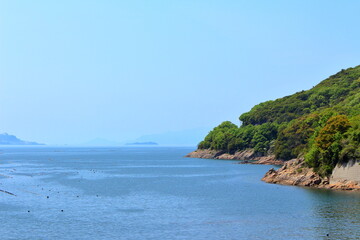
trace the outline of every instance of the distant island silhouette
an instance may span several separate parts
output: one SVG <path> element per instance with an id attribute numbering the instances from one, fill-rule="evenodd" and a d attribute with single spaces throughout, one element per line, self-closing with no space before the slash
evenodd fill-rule
<path id="1" fill-rule="evenodd" d="M 31 142 L 22 140 L 13 135 L 9 135 L 8 133 L 4 133 L 0 134 L 0 145 L 45 145 L 35 142 Z"/>

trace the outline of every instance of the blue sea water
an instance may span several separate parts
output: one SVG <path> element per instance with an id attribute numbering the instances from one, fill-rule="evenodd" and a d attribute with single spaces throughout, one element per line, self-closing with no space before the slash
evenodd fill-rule
<path id="1" fill-rule="evenodd" d="M 7 239 L 208 239 L 360 239 L 360 197 L 358 193 L 311 189 L 298 187 L 276 185 L 264 183 L 260 179 L 271 166 L 234 164 L 234 161 L 183 158 L 193 148 L 180 148 L 152 147 L 136 148 L 132 147 L 102 148 L 2 147 L 0 151 L 0 189 L 15 194 L 15 196 L 0 191 L 0 239 Z"/>

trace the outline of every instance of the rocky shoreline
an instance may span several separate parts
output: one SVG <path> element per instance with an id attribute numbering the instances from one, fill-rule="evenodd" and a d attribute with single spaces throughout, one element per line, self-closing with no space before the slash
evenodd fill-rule
<path id="1" fill-rule="evenodd" d="M 294 160 L 287 161 L 280 169 L 276 170 L 272 168 L 265 175 L 262 179 L 262 181 L 269 183 L 300 186 L 309 187 L 328 189 L 349 190 L 360 190 L 360 184 L 357 182 L 344 180 L 331 183 L 329 178 L 323 178 L 316 173 L 310 168 L 306 166 L 303 159 L 292 159 Z"/>
<path id="2" fill-rule="evenodd" d="M 238 163 L 241 164 L 252 164 L 275 165 L 283 165 L 285 161 L 279 160 L 277 160 L 274 155 L 264 156 L 261 155 L 256 153 L 252 149 L 248 149 L 243 151 L 237 152 L 234 154 L 230 154 L 223 151 L 219 151 L 206 149 L 198 149 L 186 155 L 185 157 L 196 158 L 212 159 L 233 160 L 241 160 L 243 161 Z"/>
<path id="3" fill-rule="evenodd" d="M 246 150 L 233 154 L 229 154 L 222 151 L 218 151 L 206 149 L 197 149 L 184 157 L 197 158 L 212 159 L 235 160 L 243 160 L 238 164 L 253 164 L 276 165 L 282 165 L 282 167 L 276 170 L 272 167 L 261 180 L 268 183 L 308 187 L 327 189 L 345 190 L 352 191 L 360 190 L 360 183 L 355 181 L 341 180 L 342 181 L 331 182 L 330 178 L 324 178 L 314 172 L 312 168 L 307 167 L 303 159 L 295 159 L 284 162 L 285 161 L 277 160 L 274 155 L 264 156 L 257 154 L 251 149 Z"/>

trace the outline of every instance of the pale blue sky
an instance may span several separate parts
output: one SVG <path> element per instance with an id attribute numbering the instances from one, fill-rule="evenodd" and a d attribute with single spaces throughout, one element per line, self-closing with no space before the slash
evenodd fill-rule
<path id="1" fill-rule="evenodd" d="M 341 69 L 360 64 L 360 28 L 360 1 L 300 0 L 287 1 L 192 0 L 166 1 L 64 0 L 60 1 L 40 0 L 0 0 L 0 131 L 15 134 L 24 139 L 53 144 L 84 142 L 99 137 L 115 141 L 125 141 L 143 135 L 192 129 L 210 129 L 226 119 L 238 123 L 238 116 L 258 103 L 310 88 L 321 80 Z"/>

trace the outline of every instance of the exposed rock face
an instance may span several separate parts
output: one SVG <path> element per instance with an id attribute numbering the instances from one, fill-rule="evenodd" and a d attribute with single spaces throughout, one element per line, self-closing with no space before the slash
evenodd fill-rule
<path id="1" fill-rule="evenodd" d="M 274 155 L 270 156 L 265 156 L 257 158 L 256 158 L 254 162 L 252 162 L 252 164 L 256 164 L 269 165 L 283 165 L 284 163 L 285 162 L 281 160 L 277 160 Z M 244 162 L 239 162 L 242 163 Z"/>
<path id="2" fill-rule="evenodd" d="M 330 184 L 325 186 L 325 187 L 330 189 L 345 190 L 360 190 L 360 184 L 357 182 L 345 180 L 334 183 L 330 183 Z"/>
<path id="3" fill-rule="evenodd" d="M 245 161 L 240 163 L 244 163 L 255 164 L 276 165 L 282 165 L 284 161 L 278 160 L 276 160 L 274 155 L 267 156 L 263 156 L 260 154 L 254 152 L 254 150 L 250 149 L 242 151 L 237 152 L 234 154 L 229 154 L 222 151 L 218 151 L 206 149 L 199 149 L 195 151 L 190 153 L 185 157 L 198 158 L 215 159 L 236 160 L 241 160 Z"/>
<path id="4" fill-rule="evenodd" d="M 205 149 L 198 149 L 186 155 L 185 157 L 196 158 L 201 158 L 210 159 L 214 158 L 219 155 L 220 155 L 221 152 L 213 150 Z"/>
<path id="5" fill-rule="evenodd" d="M 277 170 L 271 169 L 266 173 L 262 180 L 268 183 L 273 183 L 287 185 L 292 185 L 312 187 L 343 190 L 360 190 L 360 184 L 359 182 L 343 179 L 336 181 L 329 182 L 329 178 L 323 178 L 316 173 L 310 168 L 306 166 L 303 159 L 294 159 L 285 163 L 284 166 Z M 333 177 L 331 175 L 330 179 Z"/>
<path id="6" fill-rule="evenodd" d="M 327 184 L 327 181 L 323 179 L 316 173 L 311 169 L 305 166 L 303 159 L 294 159 L 286 162 L 281 168 L 277 170 L 271 169 L 266 173 L 262 180 L 269 183 L 277 183 L 287 185 L 312 186 L 318 186 L 322 184 Z"/>
<path id="7" fill-rule="evenodd" d="M 276 160 L 274 155 L 266 156 L 262 156 L 256 153 L 251 149 L 245 150 L 234 154 L 230 154 L 219 151 L 199 149 L 190 153 L 185 157 L 198 158 L 215 159 L 238 160 L 243 160 L 242 164 L 254 164 L 277 165 L 284 165 L 277 170 L 271 168 L 265 175 L 262 180 L 269 183 L 310 187 L 343 190 L 360 190 L 360 161 L 351 161 L 345 164 L 340 164 L 334 168 L 333 175 L 328 178 L 324 178 L 314 172 L 312 168 L 307 167 L 303 159 L 295 159 L 284 162 L 280 160 Z"/>

